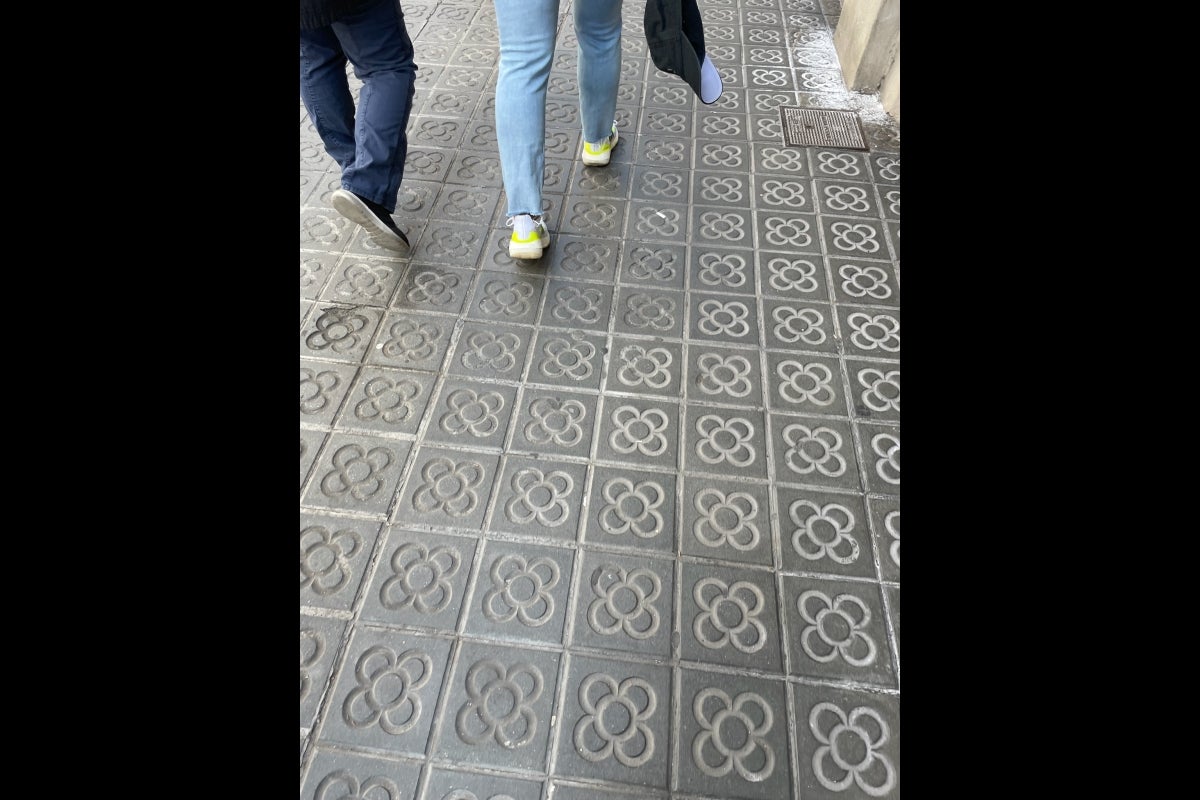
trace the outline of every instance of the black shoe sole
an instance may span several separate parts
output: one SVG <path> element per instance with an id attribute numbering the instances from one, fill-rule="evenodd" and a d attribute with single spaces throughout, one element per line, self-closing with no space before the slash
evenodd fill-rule
<path id="1" fill-rule="evenodd" d="M 409 243 L 404 235 L 390 228 L 379 219 L 364 202 L 351 192 L 339 188 L 331 194 L 331 203 L 336 211 L 365 229 L 372 240 L 380 246 L 391 251 L 403 253 L 409 251 Z"/>

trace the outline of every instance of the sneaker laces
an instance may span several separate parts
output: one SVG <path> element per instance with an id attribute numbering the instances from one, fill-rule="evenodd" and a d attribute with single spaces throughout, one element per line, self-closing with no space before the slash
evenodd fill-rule
<path id="1" fill-rule="evenodd" d="M 520 238 L 524 239 L 533 231 L 541 225 L 541 218 L 535 220 L 530 214 L 519 214 L 508 218 L 506 221 L 506 226 L 512 228 Z"/>

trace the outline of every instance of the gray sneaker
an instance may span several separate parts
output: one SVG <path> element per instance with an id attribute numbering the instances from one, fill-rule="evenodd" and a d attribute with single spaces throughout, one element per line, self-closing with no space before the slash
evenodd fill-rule
<path id="1" fill-rule="evenodd" d="M 397 228 L 389 213 L 381 206 L 344 189 L 336 189 L 331 196 L 331 202 L 335 210 L 348 219 L 363 227 L 376 244 L 391 251 L 403 253 L 409 250 L 409 242 L 405 234 Z"/>

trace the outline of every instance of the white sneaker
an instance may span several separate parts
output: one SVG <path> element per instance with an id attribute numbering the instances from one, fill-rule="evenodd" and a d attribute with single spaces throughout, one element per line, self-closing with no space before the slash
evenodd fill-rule
<path id="1" fill-rule="evenodd" d="M 614 119 L 610 135 L 597 143 L 584 142 L 582 150 L 582 161 L 585 166 L 604 166 L 610 164 L 611 152 L 617 143 L 619 138 L 615 121 Z"/>
<path id="2" fill-rule="evenodd" d="M 541 257 L 544 249 L 548 247 L 550 242 L 549 234 L 542 218 L 534 219 L 530 214 L 519 214 L 507 219 L 506 226 L 514 229 L 509 244 L 509 254 L 512 259 L 537 259 Z"/>

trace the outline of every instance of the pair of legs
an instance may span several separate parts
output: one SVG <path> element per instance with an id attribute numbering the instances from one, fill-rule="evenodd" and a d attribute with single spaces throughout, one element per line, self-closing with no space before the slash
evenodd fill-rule
<path id="1" fill-rule="evenodd" d="M 406 127 L 411 113 L 416 69 L 412 43 L 405 26 L 399 0 L 380 0 L 323 28 L 300 32 L 300 95 L 326 150 L 342 170 L 342 188 L 383 207 L 390 215 L 396 207 L 407 151 Z M 353 65 L 354 73 L 362 82 L 357 111 L 346 77 L 347 61 Z"/>
<path id="2" fill-rule="evenodd" d="M 542 196 L 545 156 L 545 102 L 558 24 L 559 0 L 495 0 L 500 42 L 500 66 L 496 94 L 496 131 L 509 217 L 524 214 L 539 216 L 543 213 Z M 621 62 L 621 0 L 575 0 L 572 4 L 578 47 L 578 77 L 583 140 L 596 143 L 610 135 L 615 114 Z"/>

